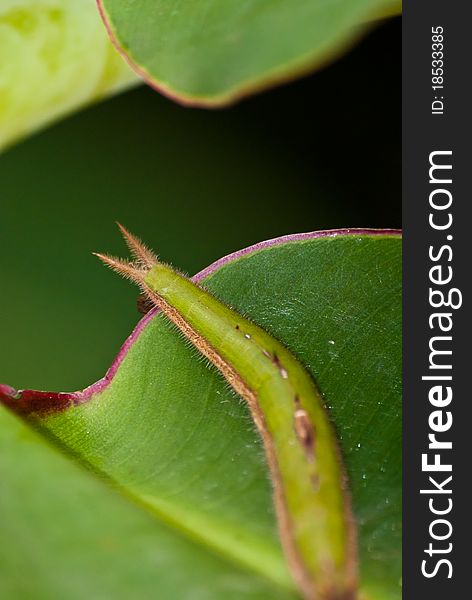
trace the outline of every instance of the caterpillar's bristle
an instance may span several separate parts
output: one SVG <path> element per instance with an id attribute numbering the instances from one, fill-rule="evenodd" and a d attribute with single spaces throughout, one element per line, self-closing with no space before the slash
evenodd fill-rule
<path id="1" fill-rule="evenodd" d="M 146 272 L 142 269 L 130 262 L 122 259 L 104 254 L 94 252 L 93 254 L 98 257 L 101 261 L 113 270 L 128 279 L 140 285 L 141 285 Z"/>
<path id="2" fill-rule="evenodd" d="M 157 257 L 154 254 L 141 240 L 129 232 L 124 226 L 117 222 L 117 226 L 118 226 L 133 257 L 137 260 L 138 264 L 151 269 L 158 261 Z"/>

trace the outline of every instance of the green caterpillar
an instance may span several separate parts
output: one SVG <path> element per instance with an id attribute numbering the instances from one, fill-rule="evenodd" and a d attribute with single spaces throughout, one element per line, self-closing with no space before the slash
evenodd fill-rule
<path id="1" fill-rule="evenodd" d="M 129 262 L 100 254 L 96 255 L 116 271 L 136 282 L 147 296 L 179 329 L 191 342 L 222 374 L 228 382 L 247 402 L 263 441 L 272 479 L 281 540 L 294 578 L 306 600 L 354 600 L 357 595 L 357 563 L 356 534 L 342 462 L 335 435 L 319 392 L 309 374 L 292 354 L 279 342 L 262 329 L 221 302 L 201 287 L 158 260 L 139 240 L 120 225 L 121 230 L 136 262 Z"/>

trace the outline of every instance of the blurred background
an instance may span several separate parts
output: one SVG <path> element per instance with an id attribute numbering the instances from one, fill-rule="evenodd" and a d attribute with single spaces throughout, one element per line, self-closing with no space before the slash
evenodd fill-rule
<path id="1" fill-rule="evenodd" d="M 154 248 L 163 259 L 191 275 L 225 254 L 256 242 L 288 233 L 340 227 L 399 227 L 401 223 L 401 31 L 399 18 L 381 24 L 341 59 L 312 76 L 245 101 L 233 107 L 216 111 L 182 108 L 144 86 L 85 110 L 26 140 L 0 155 L 0 268 L 2 279 L 0 299 L 0 382 L 17 387 L 68 391 L 83 388 L 103 375 L 140 316 L 136 309 L 137 289 L 103 267 L 90 253 L 95 250 L 126 256 L 126 251 L 113 221 L 119 220 Z"/>

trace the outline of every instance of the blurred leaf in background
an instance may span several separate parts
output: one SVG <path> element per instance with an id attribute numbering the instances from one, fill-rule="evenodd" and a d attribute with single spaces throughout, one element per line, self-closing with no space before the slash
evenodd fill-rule
<path id="1" fill-rule="evenodd" d="M 399 0 L 299 0 L 295 3 L 285 0 L 261 0 L 216 2 L 212 0 L 197 0 L 177 3 L 164 0 L 98 0 L 100 11 L 115 44 L 143 77 L 160 91 L 185 104 L 204 106 L 219 106 L 314 70 L 340 54 L 364 32 L 368 23 L 372 25 L 378 18 L 400 12 Z"/>
<path id="2" fill-rule="evenodd" d="M 110 33 L 117 27 L 122 50 L 128 48 L 140 64 L 141 74 L 148 68 L 164 92 L 179 89 L 178 99 L 215 105 L 300 75 L 326 64 L 327 60 L 345 51 L 348 42 L 355 40 L 366 27 L 376 25 L 378 19 L 398 13 L 401 9 L 398 0 L 308 0 L 293 6 L 288 0 L 212 3 L 202 0 L 181 5 L 153 0 L 106 0 L 105 5 L 98 3 L 102 16 L 111 16 Z M 142 82 L 114 49 L 99 15 L 95 0 L 3 0 L 0 5 L 0 149 L 60 117 L 100 99 Z"/>
<path id="3" fill-rule="evenodd" d="M 114 49 L 99 18 L 95 0 L 2 0 L 0 4 L 0 149 L 4 146 L 57 118 L 93 101 L 126 88 L 140 81 Z"/>

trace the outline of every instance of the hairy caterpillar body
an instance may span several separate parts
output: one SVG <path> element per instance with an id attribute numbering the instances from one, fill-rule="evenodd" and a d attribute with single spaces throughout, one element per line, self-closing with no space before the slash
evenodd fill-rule
<path id="1" fill-rule="evenodd" d="M 158 260 L 139 240 L 119 226 L 136 260 L 132 263 L 98 254 L 107 265 L 137 283 L 145 294 L 179 329 L 185 336 L 221 373 L 232 387 L 247 401 L 253 418 L 262 437 L 272 479 L 281 540 L 294 578 L 306 600 L 352 600 L 356 599 L 357 579 L 356 536 L 341 458 L 335 435 L 321 396 L 312 378 L 289 350 L 263 329 L 224 304 L 201 287 Z"/>

